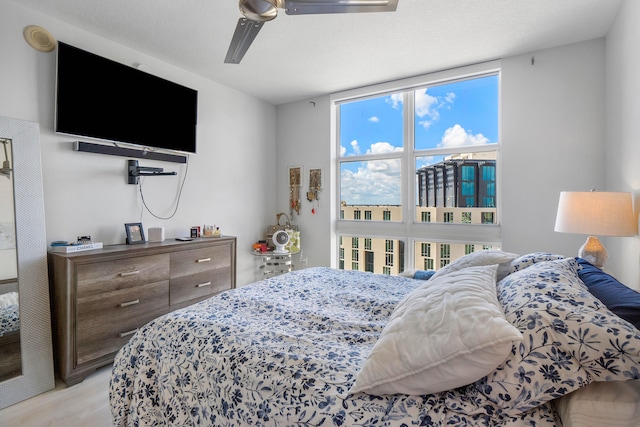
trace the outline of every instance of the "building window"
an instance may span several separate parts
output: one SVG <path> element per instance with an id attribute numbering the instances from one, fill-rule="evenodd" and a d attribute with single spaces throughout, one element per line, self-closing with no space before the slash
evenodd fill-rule
<path id="1" fill-rule="evenodd" d="M 434 260 L 432 259 L 425 259 L 424 262 L 424 269 L 427 270 L 433 270 L 434 268 Z"/>
<path id="2" fill-rule="evenodd" d="M 474 252 L 474 245 L 472 244 L 466 244 L 465 247 L 465 254 L 469 254 Z"/>
<path id="3" fill-rule="evenodd" d="M 370 251 L 365 251 L 365 271 L 374 273 L 375 271 L 374 252 Z"/>
<path id="4" fill-rule="evenodd" d="M 372 239 L 370 238 L 365 238 L 364 241 L 364 249 L 369 251 L 372 250 Z"/>
<path id="5" fill-rule="evenodd" d="M 500 228 L 485 225 L 497 225 L 496 216 L 498 152 L 500 146 L 498 125 L 500 72 L 498 61 L 423 76 L 422 84 L 416 84 L 416 78 L 330 95 L 336 114 L 336 162 L 338 177 L 336 203 L 344 212 L 335 227 L 338 236 L 353 232 L 349 217 L 359 221 L 356 211 L 365 210 L 366 223 L 358 224 L 358 231 L 374 238 L 373 253 L 387 249 L 375 244 L 376 239 L 389 240 L 391 232 L 395 240 L 411 244 L 396 249 L 395 257 L 413 255 L 408 265 L 394 266 L 393 272 L 424 265 L 417 244 L 439 242 L 444 238 L 454 246 L 448 258 L 435 257 L 435 264 L 441 266 L 464 254 L 469 233 L 449 224 L 465 223 L 477 228 L 473 233 L 475 241 L 497 242 L 500 237 Z M 394 258 L 400 263 L 405 259 Z"/>
<path id="6" fill-rule="evenodd" d="M 343 220 L 344 220 L 344 210 L 340 210 L 340 219 Z"/>
<path id="7" fill-rule="evenodd" d="M 361 218 L 361 212 L 360 210 L 356 210 L 352 213 L 354 214 L 353 216 L 354 220 L 360 220 Z"/>
<path id="8" fill-rule="evenodd" d="M 429 243 L 422 243 L 421 246 L 421 255 L 424 257 L 431 257 L 431 244 Z"/>
<path id="9" fill-rule="evenodd" d="M 394 250 L 394 241 L 392 240 L 386 240 L 385 243 L 385 252 L 393 252 Z"/>
<path id="10" fill-rule="evenodd" d="M 357 237 L 352 237 L 352 248 L 359 248 L 359 238 Z"/>
<path id="11" fill-rule="evenodd" d="M 392 273 L 390 268 L 388 267 L 383 267 L 383 274 L 387 275 L 391 275 Z"/>
<path id="12" fill-rule="evenodd" d="M 359 270 L 359 266 L 358 262 L 352 262 L 351 265 L 351 270 L 357 271 Z"/>
<path id="13" fill-rule="evenodd" d="M 389 267 L 393 267 L 394 263 L 394 255 L 391 253 L 386 253 L 385 256 L 385 266 Z"/>
<path id="14" fill-rule="evenodd" d="M 365 210 L 365 220 L 372 220 L 372 211 L 370 210 Z"/>
<path id="15" fill-rule="evenodd" d="M 493 224 L 495 220 L 494 219 L 494 212 L 482 212 L 482 224 Z"/>
<path id="16" fill-rule="evenodd" d="M 357 250 L 352 250 L 352 261 L 359 261 L 359 251 Z"/>

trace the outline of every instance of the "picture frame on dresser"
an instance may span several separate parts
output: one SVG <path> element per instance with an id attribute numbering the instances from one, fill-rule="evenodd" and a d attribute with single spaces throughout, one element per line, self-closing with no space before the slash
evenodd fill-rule
<path id="1" fill-rule="evenodd" d="M 146 241 L 143 228 L 142 223 L 128 223 L 124 224 L 126 232 L 126 244 L 138 244 L 145 243 Z"/>

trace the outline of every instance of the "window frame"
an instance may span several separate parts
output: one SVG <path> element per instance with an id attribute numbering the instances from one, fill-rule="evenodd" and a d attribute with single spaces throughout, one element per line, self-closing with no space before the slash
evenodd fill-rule
<path id="1" fill-rule="evenodd" d="M 502 200 L 501 174 L 503 167 L 501 163 L 501 65 L 500 61 L 496 60 L 453 69 L 336 93 L 330 96 L 331 113 L 332 141 L 331 157 L 333 204 L 336 208 L 332 212 L 332 265 L 338 258 L 340 236 L 364 236 L 376 238 L 400 240 L 404 242 L 404 269 L 414 268 L 415 242 L 433 242 L 462 243 L 481 245 L 500 245 Z M 469 151 L 478 152 L 496 151 L 495 189 L 496 211 L 494 224 L 470 224 L 422 222 L 416 218 L 416 158 L 426 155 L 445 155 Z M 414 144 L 415 109 L 413 91 L 425 87 L 484 77 L 494 75 L 498 77 L 498 141 L 494 144 L 462 147 L 459 151 L 448 148 L 433 148 L 426 150 L 415 149 Z M 401 163 L 401 206 L 402 219 L 389 221 L 369 220 L 365 221 L 345 220 L 340 215 L 340 174 L 342 162 L 387 160 L 398 158 Z M 404 139 L 403 150 L 390 153 L 340 156 L 340 104 L 385 96 L 403 91 L 403 119 Z"/>

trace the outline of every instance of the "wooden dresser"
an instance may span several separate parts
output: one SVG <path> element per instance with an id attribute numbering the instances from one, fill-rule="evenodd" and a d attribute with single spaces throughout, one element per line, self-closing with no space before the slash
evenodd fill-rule
<path id="1" fill-rule="evenodd" d="M 49 252 L 49 266 L 55 354 L 58 374 L 69 385 L 80 382 L 97 368 L 112 362 L 116 353 L 142 325 L 163 314 L 187 306 L 235 286 L 236 274 L 236 237 L 223 236 L 219 238 L 202 238 L 187 242 L 171 241 L 133 245 L 120 245 L 106 246 L 102 249 L 66 254 Z"/>

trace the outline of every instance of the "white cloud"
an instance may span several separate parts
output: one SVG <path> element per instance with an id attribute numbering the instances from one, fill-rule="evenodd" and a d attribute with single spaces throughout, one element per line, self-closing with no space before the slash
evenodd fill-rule
<path id="1" fill-rule="evenodd" d="M 371 122 L 376 123 L 380 121 L 380 120 L 377 116 L 373 116 L 368 119 Z"/>
<path id="2" fill-rule="evenodd" d="M 386 99 L 386 102 L 392 106 L 392 108 L 396 109 L 400 109 L 403 103 L 403 95 L 400 93 L 395 93 L 397 94 L 393 94 Z"/>
<path id="3" fill-rule="evenodd" d="M 425 118 L 417 122 L 427 130 L 431 125 L 431 124 L 439 120 L 440 116 L 439 110 L 444 109 L 450 109 L 456 97 L 455 93 L 451 92 L 447 93 L 444 97 L 440 98 L 432 96 L 428 94 L 428 89 L 415 91 L 415 107 L 416 115 L 420 118 Z"/>
<path id="4" fill-rule="evenodd" d="M 402 147 L 395 147 L 387 142 L 377 142 L 372 144 L 370 148 L 367 150 L 367 154 L 379 154 L 388 153 L 396 151 L 402 151 Z"/>
<path id="5" fill-rule="evenodd" d="M 340 155 L 341 157 L 345 155 L 346 153 L 346 147 L 345 147 L 341 145 L 340 148 Z"/>
<path id="6" fill-rule="evenodd" d="M 456 147 L 474 145 L 483 145 L 490 142 L 488 138 L 481 134 L 472 135 L 458 124 L 446 130 L 438 147 Z"/>
<path id="7" fill-rule="evenodd" d="M 401 182 L 400 175 L 400 159 L 394 159 L 392 160 L 379 160 L 362 162 L 360 167 L 354 171 L 347 169 L 343 169 L 341 173 L 341 199 L 351 205 L 357 204 L 370 205 L 400 205 Z"/>
<path id="8" fill-rule="evenodd" d="M 354 153 L 355 154 L 357 155 L 360 154 L 360 148 L 357 140 L 352 140 L 351 142 L 351 146 Z"/>

